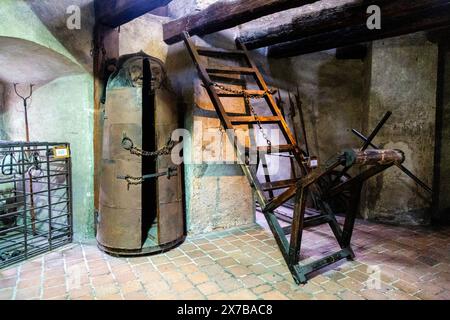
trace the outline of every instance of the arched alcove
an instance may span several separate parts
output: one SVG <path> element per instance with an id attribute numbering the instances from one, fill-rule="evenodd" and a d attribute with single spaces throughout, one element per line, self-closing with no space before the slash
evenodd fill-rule
<path id="1" fill-rule="evenodd" d="M 49 48 L 34 42 L 18 38 L 8 37 L 0 37 L 0 66 L 0 81 L 6 83 L 32 83 L 47 82 L 65 76 L 79 74 L 83 73 L 83 69 L 77 64 L 63 55 Z"/>
<path id="2" fill-rule="evenodd" d="M 29 85 L 34 84 L 32 97 L 28 102 L 28 115 L 30 140 L 42 142 L 51 141 L 70 143 L 72 155 L 73 189 L 73 206 L 74 232 L 77 239 L 85 238 L 92 232 L 93 192 L 93 169 L 89 164 L 93 162 L 93 78 L 72 56 L 63 54 L 63 50 L 55 50 L 59 46 L 57 42 L 51 47 L 44 45 L 45 41 L 39 38 L 35 41 L 14 37 L 0 36 L 0 139 L 16 141 L 25 141 L 24 109 L 22 99 L 15 94 L 13 83 L 19 83 L 17 89 L 22 95 L 27 96 L 29 92 Z"/>

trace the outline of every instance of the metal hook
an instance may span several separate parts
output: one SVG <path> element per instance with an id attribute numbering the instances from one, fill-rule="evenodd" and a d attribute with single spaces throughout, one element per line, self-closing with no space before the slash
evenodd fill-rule
<path id="1" fill-rule="evenodd" d="M 23 96 L 18 93 L 17 88 L 18 83 L 14 83 L 14 90 L 17 96 L 21 98 L 23 100 L 24 106 L 25 107 L 27 107 L 27 100 L 30 99 L 33 93 L 33 88 L 34 84 L 30 84 L 30 91 L 28 96 L 26 97 Z"/>

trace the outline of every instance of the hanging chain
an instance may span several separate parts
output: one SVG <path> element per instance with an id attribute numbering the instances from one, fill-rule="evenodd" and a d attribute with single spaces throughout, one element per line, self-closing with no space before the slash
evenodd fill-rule
<path id="1" fill-rule="evenodd" d="M 170 138 L 167 142 L 165 146 L 164 145 L 161 149 L 154 151 L 146 151 L 140 148 L 134 146 L 134 144 L 132 140 L 125 135 L 124 136 L 121 143 L 121 144 L 124 149 L 129 151 L 131 154 L 136 155 L 140 157 L 146 156 L 151 157 L 157 157 L 170 154 L 172 150 L 175 146 L 177 143 Z"/>
<path id="2" fill-rule="evenodd" d="M 275 93 L 272 91 L 268 90 L 261 94 L 254 94 L 256 93 L 251 94 L 246 90 L 239 90 L 230 88 L 216 83 L 212 83 L 213 86 L 223 91 L 234 94 L 241 95 L 244 97 L 244 101 L 245 105 L 249 108 L 254 117 L 256 121 L 260 131 L 263 137 L 267 143 L 269 154 L 270 152 L 272 143 L 266 133 L 263 129 L 262 124 L 260 120 L 258 115 L 254 109 L 251 103 L 250 99 L 263 99 L 266 95 Z"/>
<path id="3" fill-rule="evenodd" d="M 127 176 L 124 177 L 124 179 L 127 183 L 127 190 L 129 190 L 131 185 L 139 185 L 143 183 L 144 182 L 144 178 L 142 177 L 135 177 L 127 175 Z"/>

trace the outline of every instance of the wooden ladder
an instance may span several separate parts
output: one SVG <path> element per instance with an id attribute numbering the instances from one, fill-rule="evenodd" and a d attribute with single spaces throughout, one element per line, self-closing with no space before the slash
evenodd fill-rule
<path id="1" fill-rule="evenodd" d="M 289 153 L 295 160 L 300 168 L 302 178 L 305 177 L 313 171 L 307 165 L 306 153 L 299 147 L 271 93 L 259 70 L 250 58 L 246 46 L 237 39 L 236 42 L 237 50 L 228 50 L 196 46 L 192 41 L 189 35 L 186 31 L 183 35 L 183 39 L 191 57 L 196 66 L 200 78 L 204 85 L 221 122 L 231 142 L 236 141 L 233 133 L 235 125 L 277 124 L 286 141 L 286 144 L 275 146 L 257 146 L 258 156 L 273 153 Z M 241 167 L 255 193 L 259 204 L 284 258 L 296 282 L 301 283 L 306 283 L 306 273 L 311 272 L 311 268 L 298 265 L 302 231 L 304 224 L 305 199 L 296 199 L 292 226 L 288 227 L 292 235 L 289 241 L 285 234 L 286 229 L 281 227 L 273 211 L 281 206 L 297 194 L 299 178 L 280 181 L 272 181 L 267 176 L 265 158 L 262 162 L 266 179 L 263 184 L 258 180 L 257 173 L 260 162 L 256 165 L 248 163 L 242 150 L 247 150 L 241 147 L 239 141 L 234 144 L 237 157 L 241 160 Z M 264 95 L 264 99 L 272 113 L 272 116 L 257 116 L 253 115 L 239 116 L 231 115 L 226 112 L 220 97 L 240 95 L 222 91 L 211 79 L 211 75 L 219 75 L 240 75 L 253 76 L 260 90 L 245 90 L 249 94 Z M 242 58 L 248 65 L 239 67 L 229 66 L 212 67 L 204 66 L 201 62 L 201 56 L 219 58 Z M 272 196 L 274 190 L 285 190 L 276 197 L 266 197 L 265 192 Z M 333 223 L 337 223 L 333 216 Z M 351 257 L 349 253 L 344 257 Z M 329 219 L 324 222 L 330 223 Z M 337 227 L 333 224 L 332 229 Z"/>

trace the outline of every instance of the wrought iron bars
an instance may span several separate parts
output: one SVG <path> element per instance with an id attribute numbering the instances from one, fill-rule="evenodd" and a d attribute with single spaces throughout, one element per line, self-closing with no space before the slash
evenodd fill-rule
<path id="1" fill-rule="evenodd" d="M 61 147 L 70 148 L 68 143 L 42 143 L 8 142 L 0 141 L 0 268 L 5 267 L 59 247 L 72 241 L 73 232 L 72 215 L 71 158 L 58 158 L 53 155 L 53 147 Z M 31 198 L 35 199 L 32 207 L 30 202 Z"/>

